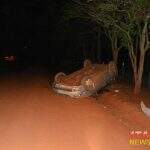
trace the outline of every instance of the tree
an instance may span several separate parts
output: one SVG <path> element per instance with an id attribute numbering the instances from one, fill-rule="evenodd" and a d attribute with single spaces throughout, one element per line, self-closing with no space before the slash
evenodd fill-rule
<path id="1" fill-rule="evenodd" d="M 117 6 L 117 2 L 116 0 L 110 1 L 103 0 L 103 1 L 96 0 L 92 0 L 82 1 L 82 2 L 78 0 L 72 0 L 70 4 L 68 2 L 66 5 L 64 9 L 64 20 L 68 20 L 67 21 L 73 18 L 79 18 L 90 22 L 94 22 L 95 25 L 96 23 L 97 28 L 97 32 L 98 34 L 99 35 L 99 29 L 102 28 L 105 32 L 108 38 L 110 39 L 113 57 L 113 59 L 117 65 L 118 53 L 121 48 L 118 43 L 119 39 L 120 39 L 118 29 L 114 24 L 117 17 L 117 9 L 116 4 Z M 100 37 L 98 35 L 98 38 Z M 97 41 L 101 42 L 99 40 Z M 99 48 L 98 51 L 100 50 Z"/>
<path id="2" fill-rule="evenodd" d="M 96 23 L 99 26 L 103 27 L 103 28 L 108 36 L 111 42 L 113 57 L 114 60 L 117 64 L 118 53 L 122 46 L 123 47 L 127 49 L 128 49 L 134 75 L 134 80 L 135 84 L 134 91 L 135 94 L 139 94 L 141 90 L 142 78 L 143 71 L 144 67 L 145 53 L 149 50 L 150 46 L 149 35 L 150 29 L 150 4 L 149 0 L 100 0 L 102 1 L 97 0 L 93 0 L 83 1 L 81 4 L 81 1 L 76 0 L 72 0 L 75 5 L 72 10 L 71 8 L 68 12 L 72 15 L 69 16 L 73 17 L 74 16 L 86 19 L 85 18 Z"/>
<path id="3" fill-rule="evenodd" d="M 122 3 L 120 3 L 121 7 L 120 11 L 122 12 L 121 17 L 118 18 L 120 19 L 116 24 L 116 25 L 122 34 L 122 46 L 123 46 L 129 50 L 129 54 L 132 65 L 134 76 L 134 80 L 135 84 L 134 89 L 134 94 L 140 94 L 141 90 L 142 78 L 144 66 L 145 55 L 148 50 L 149 50 L 150 46 L 149 35 L 150 19 L 149 4 L 150 4 L 148 0 L 134 0 L 130 1 L 126 0 L 127 1 L 122 1 Z"/>

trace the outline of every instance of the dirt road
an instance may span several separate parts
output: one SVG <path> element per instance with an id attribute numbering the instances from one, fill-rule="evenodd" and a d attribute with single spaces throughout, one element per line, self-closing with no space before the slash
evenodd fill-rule
<path id="1" fill-rule="evenodd" d="M 50 88 L 48 83 L 49 75 L 38 75 L 34 73 L 32 74 L 26 74 L 10 75 L 6 77 L 1 77 L 0 90 L 0 150 L 126 150 L 135 149 L 142 150 L 149 149 L 150 146 L 137 146 L 129 145 L 129 137 L 130 129 L 117 119 L 99 103 L 92 98 L 72 99 L 68 97 L 64 96 L 56 95 Z"/>

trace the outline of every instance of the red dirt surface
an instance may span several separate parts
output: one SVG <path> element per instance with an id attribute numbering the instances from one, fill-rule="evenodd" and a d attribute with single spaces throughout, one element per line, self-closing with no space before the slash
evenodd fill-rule
<path id="1" fill-rule="evenodd" d="M 40 74 L 37 72 L 26 74 L 11 75 L 6 77 L 1 77 L 0 92 L 0 150 L 135 150 L 146 150 L 150 149 L 150 146 L 137 146 L 129 145 L 129 134 L 131 130 L 150 130 L 150 118 L 145 117 L 139 108 L 139 105 L 130 102 L 130 91 L 128 88 L 117 85 L 112 88 L 110 92 L 107 92 L 99 96 L 97 101 L 95 98 L 85 98 L 75 99 L 65 96 L 58 95 L 53 92 L 48 83 L 49 77 L 47 74 Z M 113 92 L 116 88 L 120 91 L 117 93 Z M 150 99 L 149 93 L 145 99 Z"/>
<path id="2" fill-rule="evenodd" d="M 103 104 L 107 111 L 108 110 L 113 115 L 115 116 L 127 126 L 131 129 L 140 129 L 142 130 L 143 128 L 148 129 L 150 129 L 150 118 L 146 116 L 145 116 L 140 107 L 140 102 L 143 101 L 149 108 L 150 104 L 150 93 L 146 90 L 142 91 L 142 95 L 135 102 L 135 97 L 133 94 L 133 89 L 130 87 L 129 86 L 116 84 L 111 87 L 109 92 L 104 93 L 97 99 L 99 99 L 101 104 Z M 115 92 L 116 91 L 118 92 Z"/>

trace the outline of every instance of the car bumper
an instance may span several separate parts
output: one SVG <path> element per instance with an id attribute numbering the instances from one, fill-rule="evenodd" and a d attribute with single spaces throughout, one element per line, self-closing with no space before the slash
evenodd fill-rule
<path id="1" fill-rule="evenodd" d="M 54 83 L 53 89 L 56 93 L 60 94 L 67 95 L 74 98 L 85 97 L 92 95 L 91 91 L 86 91 L 83 87 L 82 85 L 76 86 L 69 86 L 61 84 L 56 83 L 55 85 Z"/>

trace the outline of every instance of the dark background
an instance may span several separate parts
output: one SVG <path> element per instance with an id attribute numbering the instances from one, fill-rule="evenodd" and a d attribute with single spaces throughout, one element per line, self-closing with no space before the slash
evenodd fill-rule
<path id="1" fill-rule="evenodd" d="M 54 72 L 61 71 L 69 73 L 78 69 L 81 68 L 84 59 L 90 58 L 93 62 L 97 62 L 106 63 L 112 59 L 111 49 L 108 40 L 102 30 L 98 41 L 97 29 L 95 25 L 88 22 L 83 22 L 77 19 L 69 22 L 68 28 L 65 28 L 65 24 L 62 20 L 64 1 L 56 0 L 1 0 L 0 3 L 0 64 L 0 72 L 9 71 L 17 71 L 24 70 L 27 68 L 35 66 L 43 66 L 47 68 L 50 72 Z M 131 65 L 128 54 L 127 50 L 123 50 L 119 55 L 118 66 L 120 71 L 120 75 L 127 79 L 130 82 L 132 74 Z M 147 56 L 145 63 L 145 70 L 144 75 L 146 81 L 149 73 L 150 56 L 150 52 Z M 16 59 L 15 63 L 3 63 L 2 58 L 8 55 L 14 55 Z"/>
<path id="2" fill-rule="evenodd" d="M 82 22 L 79 20 L 72 20 L 70 21 L 68 29 L 64 28 L 65 24 L 62 20 L 64 2 L 56 0 L 51 1 L 45 0 L 21 0 L 16 1 L 2 0 L 0 3 L 0 18 L 1 22 L 0 27 L 0 56 L 9 55 L 15 55 L 17 59 L 17 64 L 21 66 L 35 64 L 44 64 L 56 68 L 60 66 L 66 68 L 66 64 L 70 68 L 74 68 L 80 66 L 85 58 L 90 58 L 94 61 L 99 61 L 97 55 L 96 51 L 97 47 L 95 43 L 97 39 L 94 37 L 96 33 L 93 32 L 93 26 L 87 22 Z M 105 43 L 105 36 L 103 39 L 103 43 Z M 108 46 L 104 44 L 106 48 L 104 49 L 108 49 Z M 75 67 L 71 65 L 76 65 Z M 93 45 L 90 43 L 94 43 Z"/>
<path id="3" fill-rule="evenodd" d="M 4 53 L 12 53 L 18 57 L 15 57 L 21 60 L 17 63 L 28 63 L 41 62 L 48 59 L 54 51 L 51 50 L 52 45 L 53 41 L 53 36 L 55 36 L 55 32 L 56 28 L 55 27 L 60 16 L 60 12 L 58 11 L 60 6 L 56 1 L 51 2 L 46 0 L 40 0 L 12 1 L 4 0 L 0 2 L 0 21 L 1 19 L 0 28 L 0 46 L 1 56 L 3 52 Z"/>

